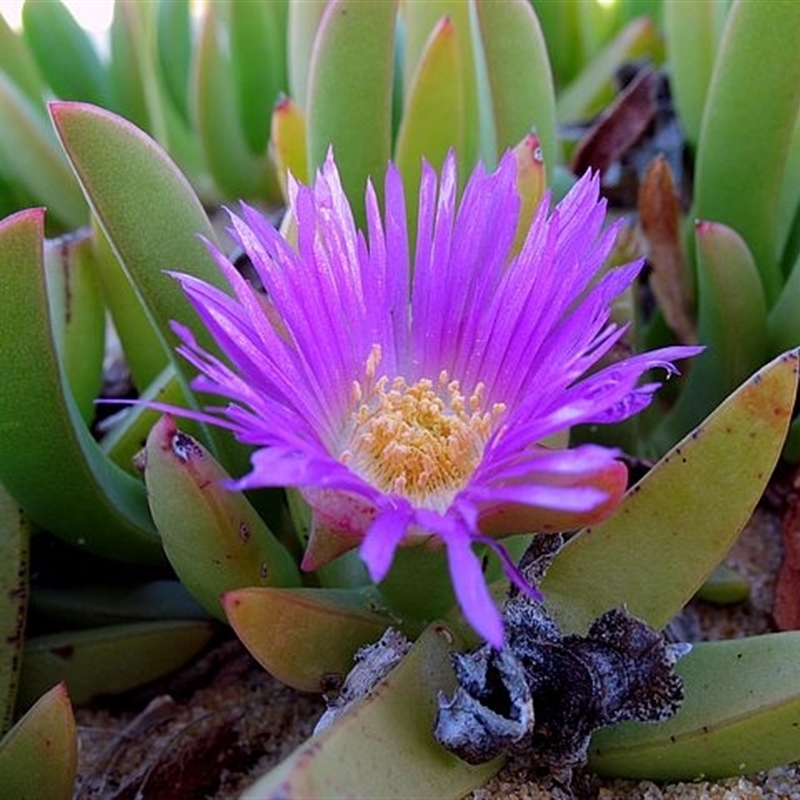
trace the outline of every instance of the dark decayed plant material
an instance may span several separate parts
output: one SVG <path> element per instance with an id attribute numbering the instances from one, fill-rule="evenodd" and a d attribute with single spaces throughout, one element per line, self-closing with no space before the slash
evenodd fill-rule
<path id="1" fill-rule="evenodd" d="M 672 671 L 676 660 L 690 650 L 687 644 L 666 644 L 661 634 L 619 607 L 605 612 L 593 623 L 586 635 L 564 635 L 543 604 L 520 592 L 513 592 L 503 612 L 508 639 L 499 651 L 486 644 L 467 654 L 458 653 L 452 658 L 459 686 L 451 700 L 440 694 L 434 735 L 442 744 L 468 763 L 483 763 L 503 754 L 522 754 L 534 764 L 558 770 L 585 764 L 591 733 L 598 728 L 626 720 L 661 721 L 675 714 L 683 698 L 682 680 Z M 526 578 L 539 582 L 561 544 L 561 537 L 538 536 L 526 555 Z"/>

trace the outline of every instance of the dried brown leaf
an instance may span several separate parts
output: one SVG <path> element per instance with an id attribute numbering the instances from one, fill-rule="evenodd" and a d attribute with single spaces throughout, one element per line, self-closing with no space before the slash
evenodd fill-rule
<path id="1" fill-rule="evenodd" d="M 640 186 L 638 204 L 640 226 L 646 242 L 647 253 L 652 266 L 650 282 L 653 293 L 668 325 L 682 343 L 693 343 L 697 341 L 693 310 L 693 287 L 691 271 L 687 262 L 681 240 L 681 224 L 682 210 L 671 170 L 664 156 L 658 156 L 651 163 Z"/>
<path id="2" fill-rule="evenodd" d="M 658 75 L 654 70 L 648 68 L 640 71 L 618 96 L 613 104 L 603 112 L 585 134 L 573 153 L 571 168 L 577 175 L 590 168 L 604 173 L 640 138 L 654 119 L 658 109 L 657 103 Z"/>

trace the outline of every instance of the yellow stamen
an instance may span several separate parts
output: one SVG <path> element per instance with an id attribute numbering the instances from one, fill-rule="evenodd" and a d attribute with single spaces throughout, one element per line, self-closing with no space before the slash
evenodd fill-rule
<path id="1" fill-rule="evenodd" d="M 355 400 L 350 438 L 340 457 L 352 469 L 383 491 L 404 495 L 422 506 L 437 509 L 445 508 L 459 490 L 465 486 L 481 459 L 484 447 L 505 407 L 502 403 L 495 403 L 490 412 L 483 412 L 484 385 L 479 383 L 469 397 L 464 397 L 458 380 L 451 380 L 446 370 L 438 374 L 438 386 L 428 379 L 421 379 L 410 386 L 403 377 L 390 378 L 385 375 L 375 380 L 381 355 L 379 346 L 374 346 L 367 361 L 364 385 L 356 382 L 351 397 Z"/>

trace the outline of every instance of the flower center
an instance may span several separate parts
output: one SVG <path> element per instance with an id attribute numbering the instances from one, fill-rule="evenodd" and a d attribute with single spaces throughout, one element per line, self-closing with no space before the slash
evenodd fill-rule
<path id="1" fill-rule="evenodd" d="M 446 370 L 441 372 L 436 383 L 426 378 L 409 385 L 404 377 L 373 379 L 381 351 L 376 347 L 367 363 L 367 392 L 358 381 L 354 385 L 354 396 L 357 406 L 352 416 L 352 432 L 348 447 L 341 455 L 341 460 L 382 491 L 403 495 L 425 507 L 444 511 L 458 491 L 465 486 L 481 459 L 484 447 L 494 427 L 496 419 L 505 409 L 504 404 L 495 404 L 489 413 L 483 411 L 484 384 L 479 384 L 468 398 L 464 395 L 457 380 L 451 380 Z"/>

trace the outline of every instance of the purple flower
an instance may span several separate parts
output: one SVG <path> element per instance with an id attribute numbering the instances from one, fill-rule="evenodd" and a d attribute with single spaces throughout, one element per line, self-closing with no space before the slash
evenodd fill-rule
<path id="1" fill-rule="evenodd" d="M 367 236 L 357 231 L 332 155 L 309 188 L 292 182 L 289 201 L 297 224 L 297 247 L 290 246 L 256 210 L 245 205 L 232 220 L 232 234 L 250 258 L 268 294 L 257 293 L 220 252 L 213 252 L 234 293 L 233 297 L 189 275 L 175 275 L 227 359 L 227 365 L 200 348 L 189 330 L 176 324 L 180 353 L 200 371 L 192 387 L 228 398 L 227 406 L 206 408 L 199 418 L 228 428 L 243 442 L 255 446 L 250 473 L 233 484 L 240 489 L 269 486 L 298 486 L 314 512 L 314 527 L 302 566 L 313 568 L 357 545 L 374 582 L 385 578 L 398 546 L 427 540 L 430 546 L 445 546 L 453 590 L 468 621 L 490 644 L 503 644 L 502 620 L 487 588 L 474 544 L 489 545 L 498 551 L 512 580 L 522 580 L 495 538 L 513 533 L 571 529 L 608 515 L 624 491 L 626 471 L 614 449 L 590 445 L 554 450 L 541 443 L 578 423 L 619 422 L 646 407 L 659 383 L 637 383 L 652 366 L 674 372 L 673 360 L 696 354 L 700 348 L 674 347 L 635 356 L 591 372 L 625 331 L 610 321 L 610 304 L 637 277 L 640 261 L 597 276 L 614 243 L 617 227 L 603 230 L 606 203 L 598 198 L 598 178 L 586 174 L 551 214 L 548 199 L 542 202 L 519 255 L 510 257 L 519 212 L 514 156 L 508 153 L 492 175 L 478 165 L 458 202 L 455 158 L 450 154 L 439 177 L 426 165 L 421 181 L 415 254 L 410 254 L 402 180 L 393 165 L 386 171 L 384 215 L 371 185 L 366 192 Z"/>

